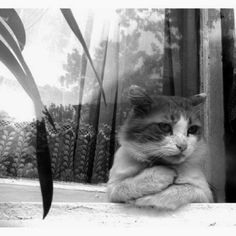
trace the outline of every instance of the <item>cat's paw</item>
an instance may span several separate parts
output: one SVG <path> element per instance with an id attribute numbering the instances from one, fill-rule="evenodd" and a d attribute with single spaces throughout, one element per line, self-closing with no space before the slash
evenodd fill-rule
<path id="1" fill-rule="evenodd" d="M 154 166 L 156 167 L 152 167 L 153 173 L 153 181 L 159 185 L 159 189 L 162 190 L 170 185 L 174 183 L 174 182 L 177 177 L 177 171 L 171 168 L 163 166 Z"/>
<path id="2" fill-rule="evenodd" d="M 181 206 L 180 202 L 174 199 L 170 200 L 167 200 L 159 198 L 156 195 L 158 195 L 158 194 L 154 195 L 153 195 L 142 197 L 131 202 L 131 204 L 132 204 L 139 207 L 152 207 L 159 210 L 164 211 L 173 211 L 177 209 Z"/>

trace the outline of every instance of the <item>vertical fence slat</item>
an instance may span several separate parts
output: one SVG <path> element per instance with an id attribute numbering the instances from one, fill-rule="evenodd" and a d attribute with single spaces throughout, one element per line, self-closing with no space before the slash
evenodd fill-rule
<path id="1" fill-rule="evenodd" d="M 223 79 L 221 55 L 222 51 L 221 38 L 221 28 L 219 11 L 214 9 L 202 9 L 200 13 L 200 59 L 201 89 L 208 94 L 204 109 L 204 120 L 205 134 L 210 150 L 210 159 L 208 165 L 208 172 L 211 182 L 215 188 L 215 193 L 219 202 L 223 202 L 225 198 L 224 188 L 225 184 L 225 157 L 224 134 L 224 116 L 223 93 Z"/>

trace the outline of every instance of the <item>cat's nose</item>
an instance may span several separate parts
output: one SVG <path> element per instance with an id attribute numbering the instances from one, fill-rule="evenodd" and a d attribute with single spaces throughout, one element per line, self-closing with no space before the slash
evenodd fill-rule
<path id="1" fill-rule="evenodd" d="M 187 148 L 187 144 L 185 143 L 181 144 L 177 144 L 179 145 L 176 144 L 176 146 L 181 152 L 185 151 Z"/>

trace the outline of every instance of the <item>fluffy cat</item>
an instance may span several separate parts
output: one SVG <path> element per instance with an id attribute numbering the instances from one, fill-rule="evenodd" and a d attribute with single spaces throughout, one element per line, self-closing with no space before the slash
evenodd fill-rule
<path id="1" fill-rule="evenodd" d="M 155 98 L 149 97 L 143 89 L 137 86 L 131 86 L 129 93 L 129 97 L 132 107 L 131 111 L 119 134 L 120 147 L 115 154 L 113 166 L 111 167 L 107 190 L 108 198 L 111 202 L 117 202 L 132 203 L 138 206 L 151 206 L 159 209 L 168 210 L 174 210 L 188 203 L 196 202 L 200 203 L 213 201 L 212 193 L 209 187 L 205 167 L 207 156 L 207 147 L 203 137 L 201 124 L 199 116 L 199 106 L 204 102 L 205 98 L 204 94 L 197 95 L 190 98 L 177 97 L 173 96 L 159 96 Z"/>

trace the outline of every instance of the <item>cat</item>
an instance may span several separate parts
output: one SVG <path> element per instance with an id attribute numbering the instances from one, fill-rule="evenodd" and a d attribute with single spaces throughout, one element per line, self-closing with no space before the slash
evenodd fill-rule
<path id="1" fill-rule="evenodd" d="M 119 149 L 115 153 L 113 165 L 110 171 L 107 189 L 107 195 L 110 202 L 120 202 L 133 204 L 140 207 L 154 207 L 160 210 L 175 210 L 184 205 L 195 202 L 200 203 L 213 202 L 213 197 L 208 182 L 208 178 L 206 167 L 208 153 L 207 145 L 203 137 L 203 131 L 199 116 L 201 104 L 205 101 L 207 95 L 201 94 L 186 98 L 175 96 L 159 96 L 152 98 L 147 94 L 145 90 L 137 86 L 131 86 L 129 90 L 129 98 L 132 108 L 130 113 L 119 133 L 118 137 L 120 145 Z"/>

